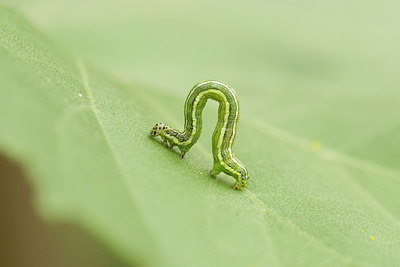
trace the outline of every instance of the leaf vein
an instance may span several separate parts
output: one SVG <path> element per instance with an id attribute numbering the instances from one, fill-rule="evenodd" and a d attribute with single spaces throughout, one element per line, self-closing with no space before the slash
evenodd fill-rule
<path id="1" fill-rule="evenodd" d="M 135 206 L 136 201 L 134 192 L 131 189 L 135 187 L 130 184 L 128 177 L 126 173 L 119 157 L 117 153 L 111 143 L 107 134 L 103 123 L 99 116 L 99 112 L 96 107 L 93 95 L 90 88 L 88 78 L 87 70 L 85 64 L 79 59 L 77 59 L 76 64 L 81 75 L 83 85 L 84 89 L 87 94 L 89 101 L 90 107 L 96 119 L 104 137 L 104 139 L 112 154 L 112 157 L 118 168 L 117 168 L 121 175 L 126 186 L 130 196 L 133 202 L 132 204 L 139 213 L 140 211 L 137 204 Z M 149 237 L 153 240 L 155 239 L 150 237 L 153 235 L 151 235 L 146 223 L 141 223 L 146 232 Z M 154 242 L 151 243 L 154 249 L 156 247 Z M 142 216 L 139 217 L 146 218 L 141 211 Z"/>

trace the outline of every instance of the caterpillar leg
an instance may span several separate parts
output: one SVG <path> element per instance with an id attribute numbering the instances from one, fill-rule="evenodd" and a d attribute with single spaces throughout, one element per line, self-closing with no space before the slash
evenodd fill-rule
<path id="1" fill-rule="evenodd" d="M 181 158 L 183 159 L 187 151 L 184 147 L 178 145 L 178 147 L 181 153 Z"/>
<path id="2" fill-rule="evenodd" d="M 164 143 L 166 147 L 170 149 L 174 147 L 174 144 L 165 139 L 164 138 Z"/>
<path id="3" fill-rule="evenodd" d="M 169 145 L 167 140 L 164 140 L 164 143 L 167 148 L 169 148 Z"/>

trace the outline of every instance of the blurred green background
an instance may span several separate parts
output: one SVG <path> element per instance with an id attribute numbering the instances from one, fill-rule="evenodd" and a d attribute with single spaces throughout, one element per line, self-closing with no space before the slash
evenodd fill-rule
<path id="1" fill-rule="evenodd" d="M 118 77 L 125 80 L 145 83 L 182 97 L 198 81 L 209 79 L 218 79 L 226 82 L 247 95 L 241 98 L 242 109 L 248 114 L 257 114 L 270 123 L 307 138 L 323 138 L 325 143 L 343 151 L 399 169 L 399 162 L 387 150 L 394 153 L 400 150 L 400 137 L 382 138 L 389 130 L 395 133 L 399 116 L 398 97 L 400 78 L 398 74 L 400 57 L 399 11 L 400 5 L 398 1 L 230 1 L 40 1 L 28 1 L 21 4 L 22 8 L 47 36 Z M 376 142 L 373 153 L 365 146 L 365 142 Z M 264 99 L 260 106 L 258 99 Z M 366 120 L 370 123 L 360 123 Z"/>
<path id="2" fill-rule="evenodd" d="M 28 219 L 21 226 L 10 222 L 25 220 L 10 215 L 17 205 L 35 206 L 37 221 L 47 218 L 36 234 L 2 238 L 2 247 L 21 247 L 6 245 L 14 239 L 17 244 L 43 242 L 37 236 L 43 231 L 61 246 L 36 265 L 55 266 L 122 266 L 126 265 L 149 266 L 225 265 L 270 266 L 316 265 L 395 266 L 400 262 L 400 134 L 400 88 L 400 1 L 235 1 L 147 1 L 31 0 L 3 1 L 1 32 L 1 79 L 0 151 L 3 155 L 0 172 L 3 181 L 18 179 L 26 172 L 33 189 L 17 190 L 3 202 L 1 220 L 7 222 L 4 233 L 20 232 L 32 223 Z M 207 79 L 221 80 L 235 88 L 241 103 L 241 117 L 235 151 L 248 166 L 253 179 L 248 190 L 242 196 L 230 191 L 228 178 L 224 177 L 218 182 L 197 175 L 211 165 L 211 135 L 216 119 L 216 103 L 205 109 L 205 128 L 199 145 L 183 163 L 144 136 L 153 123 L 163 120 L 180 129 L 182 125 L 183 102 L 190 88 L 196 83 Z M 32 253 L 32 245 L 23 251 L 4 250 L 15 266 L 30 266 L 14 260 Z M 94 110 L 85 111 L 76 96 L 83 94 L 85 103 Z M 77 223 L 82 226 L 52 226 L 55 222 Z M 34 201 L 15 202 L 26 197 L 33 190 Z M 131 201 L 126 195 L 134 195 L 135 208 L 123 203 Z M 5 185 L 0 188 L 2 197 L 10 188 Z M 77 262 L 68 263 L 68 258 L 80 258 Z M 48 251 L 45 245 L 35 255 Z M 113 184 L 112 180 L 122 180 L 121 185 Z M 72 239 L 64 236 L 73 230 Z M 122 188 L 130 192 L 118 194 Z M 237 230 L 248 223 L 246 230 Z"/>

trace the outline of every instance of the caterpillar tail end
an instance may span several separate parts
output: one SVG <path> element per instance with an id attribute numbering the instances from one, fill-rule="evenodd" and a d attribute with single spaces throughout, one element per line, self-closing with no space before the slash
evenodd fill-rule
<path id="1" fill-rule="evenodd" d="M 247 181 L 245 180 L 237 180 L 235 184 L 234 184 L 232 188 L 235 190 L 242 190 L 247 187 Z"/>

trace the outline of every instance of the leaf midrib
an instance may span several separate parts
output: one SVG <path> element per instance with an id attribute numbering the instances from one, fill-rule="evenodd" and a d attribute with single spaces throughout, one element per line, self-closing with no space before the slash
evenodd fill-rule
<path id="1" fill-rule="evenodd" d="M 286 218 L 280 215 L 272 209 L 267 207 L 263 201 L 249 189 L 245 189 L 246 196 L 266 215 L 269 215 L 298 234 L 311 242 L 316 248 L 324 250 L 338 258 L 344 263 L 361 263 L 344 255 L 339 251 L 328 246 Z M 133 203 L 138 203 L 135 199 L 135 194 L 130 183 L 120 159 L 118 153 L 114 148 L 101 119 L 89 84 L 86 66 L 79 58 L 76 62 L 77 67 L 82 79 L 83 87 L 87 95 L 89 102 L 89 106 L 84 106 L 91 110 L 101 130 L 107 145 L 109 148 L 116 165 L 120 172 L 123 180 L 127 187 Z M 341 160 L 353 166 L 360 168 L 365 165 L 376 172 L 393 175 L 399 175 L 396 171 L 372 163 L 348 156 L 344 154 L 331 149 L 324 148 L 325 153 L 317 153 L 324 159 L 336 163 L 335 159 Z M 290 144 L 302 150 L 306 150 L 309 143 L 285 131 L 269 125 L 269 127 L 273 127 L 277 132 L 269 132 L 263 128 L 262 132 L 282 142 Z M 137 88 L 134 93 L 148 104 L 151 104 L 159 114 L 173 123 L 178 124 L 172 115 L 157 102 L 148 96 L 143 91 Z M 386 216 L 396 223 L 397 221 L 392 215 L 363 189 L 360 186 L 358 191 L 366 199 L 369 195 L 369 200 L 382 210 Z M 195 148 L 206 157 L 209 158 L 211 154 L 199 143 Z M 148 230 L 145 223 L 143 223 L 150 240 L 154 240 L 151 236 L 151 231 Z M 137 210 L 141 210 L 135 205 L 134 205 Z M 253 126 L 261 124 L 253 123 Z M 143 212 L 141 212 L 142 220 L 143 218 Z M 347 159 L 352 159 L 349 163 Z M 281 136 L 280 133 L 286 133 Z M 267 234 L 270 231 L 267 228 Z M 343 170 L 350 176 L 347 171 Z M 264 227 L 268 227 L 263 223 Z M 329 157 L 333 155 L 336 157 Z M 155 246 L 154 242 L 151 244 Z M 335 167 L 338 167 L 335 163 Z M 291 138 L 286 138 L 288 136 Z M 358 164 L 353 164 L 355 162 Z"/>

